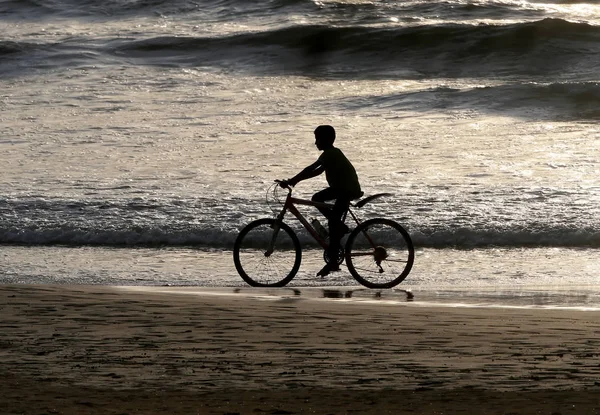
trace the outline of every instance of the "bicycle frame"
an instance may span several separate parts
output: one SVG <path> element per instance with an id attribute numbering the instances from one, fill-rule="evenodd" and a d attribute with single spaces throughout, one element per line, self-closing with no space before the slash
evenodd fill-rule
<path id="1" fill-rule="evenodd" d="M 292 189 L 287 187 L 288 193 L 283 207 L 277 218 L 276 227 L 273 233 L 272 239 L 267 250 L 267 255 L 272 253 L 274 244 L 278 233 L 280 224 L 282 223 L 285 215 L 288 211 L 294 215 L 317 242 L 324 250 L 327 250 L 328 244 L 326 240 L 322 238 L 309 222 L 295 206 L 298 205 L 311 206 L 317 208 L 333 209 L 334 205 L 329 203 L 317 202 L 310 200 L 292 197 Z M 355 214 L 349 209 L 343 217 L 344 221 L 348 212 L 350 214 L 357 225 L 361 223 Z"/>

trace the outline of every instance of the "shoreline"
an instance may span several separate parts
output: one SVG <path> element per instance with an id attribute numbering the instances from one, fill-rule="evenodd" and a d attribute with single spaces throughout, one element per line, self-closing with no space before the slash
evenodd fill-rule
<path id="1" fill-rule="evenodd" d="M 312 299 L 308 296 L 219 295 L 215 288 L 212 294 L 181 295 L 182 288 L 155 287 L 162 292 L 116 287 L 88 286 L 0 285 L 0 311 L 3 315 L 0 368 L 6 393 L 0 399 L 0 407 L 7 408 L 7 413 L 40 413 L 52 406 L 59 413 L 253 413 L 259 409 L 269 413 L 304 413 L 315 407 L 329 413 L 345 413 L 355 408 L 360 413 L 470 413 L 475 404 L 485 413 L 599 413 L 600 312 L 551 309 L 455 308 L 354 300 Z"/>

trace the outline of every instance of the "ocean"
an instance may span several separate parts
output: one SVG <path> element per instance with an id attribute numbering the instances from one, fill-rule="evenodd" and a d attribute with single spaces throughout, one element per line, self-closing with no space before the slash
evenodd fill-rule
<path id="1" fill-rule="evenodd" d="M 3 261 L 0 283 L 171 285 L 246 287 L 233 268 L 231 250 L 238 231 L 251 220 L 274 215 L 266 196 L 273 180 L 291 177 L 319 156 L 312 131 L 320 124 L 331 124 L 338 130 L 336 144 L 355 165 L 365 194 L 394 193 L 358 212 L 363 219 L 382 216 L 399 221 L 411 234 L 418 252 L 413 270 L 399 289 L 518 290 L 526 288 L 598 290 L 600 244 L 600 6 L 595 2 L 503 0 L 388 1 L 238 0 L 2 0 L 0 8 L 0 251 Z M 357 286 L 345 271 L 324 279 L 313 276 L 321 268 L 321 254 L 298 229 L 306 249 L 301 270 L 290 286 Z M 296 196 L 308 198 L 327 184 L 322 176 L 296 186 Z"/>

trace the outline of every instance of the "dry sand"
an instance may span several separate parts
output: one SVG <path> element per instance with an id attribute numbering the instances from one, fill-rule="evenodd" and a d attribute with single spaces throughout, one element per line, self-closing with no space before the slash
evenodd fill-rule
<path id="1" fill-rule="evenodd" d="M 282 296 L 192 294 L 135 291 L 109 287 L 12 285 L 0 287 L 0 414 L 360 414 L 600 414 L 600 313 L 564 310 L 424 307 L 409 303 L 383 303 Z"/>

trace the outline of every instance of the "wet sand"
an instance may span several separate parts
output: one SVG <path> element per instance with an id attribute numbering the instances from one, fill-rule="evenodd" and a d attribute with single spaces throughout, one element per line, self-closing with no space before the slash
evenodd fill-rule
<path id="1" fill-rule="evenodd" d="M 282 296 L 258 290 L 230 290 L 141 289 L 89 286 L 51 286 L 13 285 L 0 287 L 1 336 L 0 341 L 0 407 L 5 414 L 156 414 L 161 413 L 238 414 L 353 413 L 433 414 L 600 414 L 600 312 L 548 309 L 445 307 L 398 301 L 362 301 L 349 298 L 314 298 L 281 290 Z"/>

